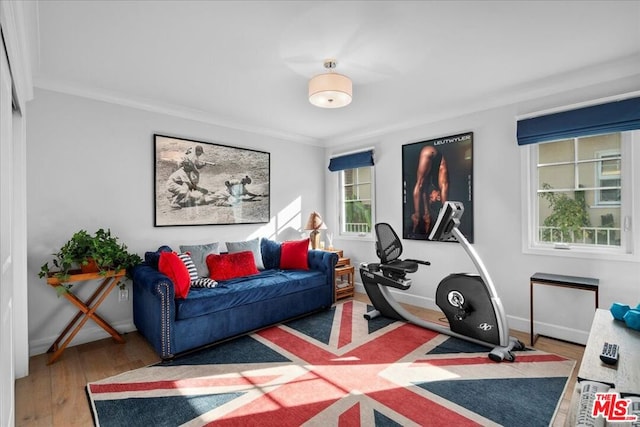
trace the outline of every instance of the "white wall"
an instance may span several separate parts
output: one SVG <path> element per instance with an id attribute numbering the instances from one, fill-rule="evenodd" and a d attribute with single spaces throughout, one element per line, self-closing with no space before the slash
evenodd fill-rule
<path id="1" fill-rule="evenodd" d="M 44 90 L 37 90 L 33 101 L 29 103 L 29 121 L 27 127 L 27 178 L 29 333 L 31 355 L 45 352 L 75 313 L 70 304 L 55 293 L 38 275 L 40 269 L 74 232 L 83 229 L 93 232 L 100 228 L 107 228 L 133 251 L 141 255 L 163 244 L 168 244 L 177 249 L 179 244 L 234 241 L 259 236 L 265 236 L 282 240 L 299 237 L 304 222 L 312 210 L 324 211 L 324 152 L 321 148 L 130 108 Z M 271 152 L 271 222 L 267 224 L 176 227 L 154 228 L 153 133 L 162 134 Z M 101 306 L 99 313 L 121 332 L 134 330 L 131 302 L 118 302 L 115 291 Z M 85 325 L 71 345 L 109 336 L 91 321 Z M 95 288 L 95 282 L 77 286 L 83 296 Z"/>
<path id="2" fill-rule="evenodd" d="M 332 147 L 327 150 L 327 156 L 370 146 L 375 146 L 376 178 L 376 222 L 389 222 L 399 233 L 402 228 L 402 145 L 470 131 L 474 132 L 473 161 L 474 195 L 474 244 L 495 283 L 513 329 L 529 331 L 529 277 L 536 272 L 596 277 L 600 279 L 600 308 L 608 308 L 615 300 L 633 305 L 640 303 L 640 262 L 603 261 L 523 254 L 522 249 L 522 223 L 525 219 L 521 207 L 521 149 L 516 143 L 516 117 L 520 114 L 638 90 L 640 79 L 635 77 L 581 90 L 471 114 L 436 122 L 413 128 Z M 549 335 L 585 343 L 593 316 L 594 296 L 593 292 L 534 286 L 536 332 L 545 332 Z M 398 300 L 420 306 L 437 309 L 434 300 L 437 283 L 451 272 L 474 272 L 474 267 L 459 245 L 421 241 L 403 240 L 404 250 L 403 258 L 427 259 L 433 264 L 429 267 L 422 267 L 413 277 L 413 285 L 408 291 L 395 293 Z M 373 241 L 366 242 L 335 238 L 334 246 L 343 249 L 354 265 L 377 261 Z M 326 222 L 337 231 L 337 174 L 325 172 L 327 179 L 327 205 Z M 640 187 L 635 187 L 636 199 L 640 198 Z"/>
<path id="3" fill-rule="evenodd" d="M 388 134 L 333 145 L 326 150 L 302 144 L 39 89 L 30 103 L 27 130 L 27 190 L 29 329 L 30 354 L 44 353 L 76 311 L 37 276 L 40 266 L 78 229 L 108 228 L 139 255 L 165 244 L 238 240 L 256 236 L 270 236 L 282 240 L 299 236 L 309 211 L 319 210 L 334 233 L 337 226 L 337 176 L 326 170 L 329 155 L 366 147 L 375 146 L 378 221 L 390 222 L 398 231 L 401 227 L 401 148 L 404 144 L 467 131 L 474 131 L 475 245 L 496 283 L 512 328 L 529 331 L 529 276 L 538 271 L 600 278 L 600 306 L 607 308 L 614 300 L 636 305 L 640 300 L 640 263 L 575 259 L 522 254 L 521 149 L 515 143 L 516 115 L 638 89 L 637 78 L 444 120 Z M 153 228 L 153 140 L 153 133 L 165 134 L 271 152 L 271 220 L 270 224 Z M 437 282 L 451 272 L 474 271 L 462 249 L 454 245 L 417 241 L 404 241 L 406 257 L 428 259 L 433 264 L 415 274 L 413 288 L 397 296 L 401 300 L 433 309 Z M 550 334 L 583 342 L 590 326 L 592 294 L 536 286 L 536 319 L 549 324 Z M 115 293 L 101 307 L 100 313 L 121 332 L 133 330 L 131 302 L 118 302 Z M 376 260 L 373 243 L 336 238 L 333 245 L 343 249 L 354 265 Z M 90 321 L 75 339 L 74 344 L 109 336 Z M 95 285 L 86 285 L 80 295 L 86 295 Z M 546 325 L 541 323 L 535 328 L 543 332 Z"/>

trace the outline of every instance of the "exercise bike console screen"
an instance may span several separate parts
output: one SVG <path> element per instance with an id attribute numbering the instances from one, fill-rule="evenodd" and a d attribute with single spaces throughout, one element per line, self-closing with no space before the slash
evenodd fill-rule
<path id="1" fill-rule="evenodd" d="M 454 239 L 452 232 L 453 228 L 458 225 L 464 212 L 464 205 L 460 202 L 452 202 L 450 201 L 445 203 L 441 210 L 429 236 L 429 240 L 445 241 Z"/>

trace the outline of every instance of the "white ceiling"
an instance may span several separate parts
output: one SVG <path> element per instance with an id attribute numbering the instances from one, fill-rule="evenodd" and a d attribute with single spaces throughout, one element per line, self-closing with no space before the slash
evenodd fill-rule
<path id="1" fill-rule="evenodd" d="M 131 105 L 316 145 L 346 141 L 481 109 L 636 75 L 640 78 L 640 1 L 372 1 L 366 2 L 304 1 L 45 1 L 38 3 L 39 63 L 33 66 L 35 86 Z M 307 80 L 323 71 L 324 58 L 337 58 L 337 71 L 352 77 L 354 98 L 349 107 L 328 110 L 312 106 L 307 99 Z"/>

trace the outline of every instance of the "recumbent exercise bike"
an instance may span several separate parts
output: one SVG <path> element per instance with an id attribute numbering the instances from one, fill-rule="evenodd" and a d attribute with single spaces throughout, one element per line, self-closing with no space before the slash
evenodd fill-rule
<path id="1" fill-rule="evenodd" d="M 394 288 L 407 291 L 413 282 L 405 276 L 417 271 L 420 264 L 431 265 L 426 261 L 408 259 L 404 260 L 399 259 L 402 253 L 402 243 L 390 225 L 385 223 L 376 224 L 376 251 L 381 263 L 362 263 L 359 268 L 363 285 L 375 309 L 365 314 L 365 318 L 369 320 L 381 315 L 389 318 L 406 321 L 428 329 L 492 348 L 488 355 L 490 359 L 497 362 L 515 360 L 515 355 L 511 352 L 525 349 L 525 345 L 520 341 L 508 335 L 509 331 L 504 310 L 493 283 L 481 259 L 458 227 L 464 211 L 464 205 L 460 202 L 446 202 L 441 209 L 436 222 L 429 236 L 429 240 L 449 240 L 453 237 L 460 243 L 477 268 L 479 274 L 453 273 L 441 280 L 436 291 L 436 303 L 446 316 L 449 327 L 422 319 L 411 314 L 396 301 L 389 289 Z"/>

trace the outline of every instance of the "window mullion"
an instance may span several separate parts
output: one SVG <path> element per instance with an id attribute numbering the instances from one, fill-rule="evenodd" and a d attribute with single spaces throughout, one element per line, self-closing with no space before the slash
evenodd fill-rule
<path id="1" fill-rule="evenodd" d="M 578 142 L 579 144 L 578 138 L 574 138 L 574 152 L 573 150 L 574 158 L 574 189 L 577 190 L 579 189 L 579 184 L 580 180 L 579 173 L 578 152 L 579 152 L 578 147 Z"/>

